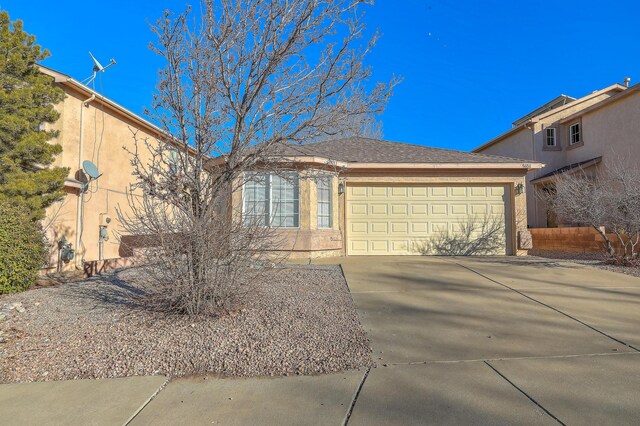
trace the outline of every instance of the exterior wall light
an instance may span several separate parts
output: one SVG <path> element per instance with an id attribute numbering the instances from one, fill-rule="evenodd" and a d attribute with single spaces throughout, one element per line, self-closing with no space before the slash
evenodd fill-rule
<path id="1" fill-rule="evenodd" d="M 520 195 L 524 193 L 525 189 L 524 185 L 522 183 L 518 183 L 515 188 L 516 195 Z"/>
<path id="2" fill-rule="evenodd" d="M 345 187 L 344 183 L 339 183 L 338 188 L 338 194 L 340 195 L 344 194 L 345 188 Z"/>

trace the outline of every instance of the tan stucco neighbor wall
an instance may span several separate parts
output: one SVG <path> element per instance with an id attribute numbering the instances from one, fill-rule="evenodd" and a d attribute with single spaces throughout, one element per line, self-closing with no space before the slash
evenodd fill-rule
<path id="1" fill-rule="evenodd" d="M 615 158 L 623 157 L 637 165 L 640 160 L 640 143 L 637 136 L 640 132 L 640 96 L 637 87 L 626 89 L 619 85 L 615 85 L 586 96 L 562 107 L 537 116 L 517 130 L 512 130 L 477 148 L 473 151 L 484 154 L 521 158 L 543 163 L 545 167 L 531 172 L 527 177 L 527 205 L 529 226 L 533 228 L 543 228 L 549 226 L 546 208 L 536 195 L 531 181 L 566 166 L 602 156 L 602 164 L 596 167 L 605 167 Z M 570 146 L 568 139 L 569 127 L 575 123 L 581 123 L 581 143 Z M 556 147 L 547 147 L 545 141 L 547 128 L 556 128 Z"/>
<path id="2" fill-rule="evenodd" d="M 51 269 L 56 267 L 58 254 L 57 243 L 63 236 L 71 243 L 76 251 L 76 260 L 64 265 L 65 269 L 82 268 L 81 260 L 90 261 L 99 260 L 99 237 L 101 216 L 107 215 L 112 219 L 108 226 L 108 240 L 103 242 L 103 259 L 117 258 L 123 255 L 118 235 L 122 234 L 122 227 L 118 220 L 117 207 L 125 214 L 131 212 L 126 193 L 135 179 L 132 175 L 133 168 L 130 163 L 130 156 L 123 147 L 133 150 L 135 145 L 132 132 L 137 132 L 138 140 L 148 138 L 153 144 L 159 134 L 143 122 L 114 109 L 95 97 L 85 105 L 85 101 L 91 98 L 91 94 L 68 84 L 58 83 L 68 96 L 56 108 L 61 114 L 60 119 L 49 128 L 60 131 L 54 142 L 62 144 L 62 153 L 56 158 L 55 166 L 70 167 L 69 178 L 77 180 L 81 178 L 79 165 L 86 159 L 96 164 L 101 174 L 100 178 L 90 184 L 83 197 L 79 217 L 78 212 L 80 193 L 77 182 L 72 181 L 65 187 L 66 197 L 48 209 L 45 221 L 51 249 Z M 140 155 L 144 158 L 146 152 L 143 148 Z M 80 153 L 81 134 L 83 145 Z"/>

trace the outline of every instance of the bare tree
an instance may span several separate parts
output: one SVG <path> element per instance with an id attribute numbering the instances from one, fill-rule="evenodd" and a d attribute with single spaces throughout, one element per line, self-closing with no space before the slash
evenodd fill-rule
<path id="1" fill-rule="evenodd" d="M 504 218 L 500 215 L 492 215 L 488 214 L 484 216 L 471 215 L 459 221 L 456 230 L 447 229 L 432 236 L 422 241 L 417 242 L 416 247 L 419 253 L 427 255 L 471 256 L 476 255 L 492 255 L 504 250 L 505 244 L 505 229 Z"/>
<path id="2" fill-rule="evenodd" d="M 284 164 L 279 155 L 286 144 L 302 144 L 328 136 L 359 132 L 370 119 L 383 110 L 397 81 L 372 85 L 369 81 L 371 70 L 363 65 L 363 60 L 378 38 L 377 33 L 365 43 L 362 7 L 370 1 L 352 0 L 211 0 L 202 2 L 197 13 L 189 10 L 176 16 L 167 11 L 152 29 L 159 40 L 151 48 L 167 62 L 162 70 L 150 114 L 169 135 L 159 143 L 134 136 L 136 148 L 130 151 L 137 181 L 130 197 L 133 214 L 120 214 L 125 233 L 141 236 L 148 248 L 144 251 L 153 268 L 150 283 L 163 306 L 189 314 L 216 313 L 233 308 L 267 262 L 267 250 L 278 246 L 277 234 L 268 220 L 259 220 L 261 214 L 238 211 L 237 194 L 245 184 L 275 173 L 294 185 L 297 178 L 290 171 L 300 171 L 300 164 Z"/>
<path id="3" fill-rule="evenodd" d="M 640 170 L 632 165 L 627 165 L 625 161 L 614 156 L 606 169 L 601 169 L 593 174 L 581 169 L 575 172 L 556 175 L 551 184 L 538 193 L 550 210 L 556 214 L 559 220 L 566 224 L 585 225 L 593 227 L 603 239 L 607 252 L 612 259 L 621 264 L 637 263 L 638 255 L 638 247 L 640 240 Z M 616 251 L 614 240 L 619 244 L 620 252 Z M 607 233 L 613 233 L 615 237 L 613 242 Z"/>

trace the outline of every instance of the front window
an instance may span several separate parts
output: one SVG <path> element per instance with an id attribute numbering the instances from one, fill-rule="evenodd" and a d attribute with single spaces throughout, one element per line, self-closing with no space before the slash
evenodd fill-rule
<path id="1" fill-rule="evenodd" d="M 318 223 L 318 228 L 331 228 L 332 224 L 332 180 L 331 176 L 325 176 L 317 179 L 316 183 L 318 195 L 318 215 L 317 219 Z"/>
<path id="2" fill-rule="evenodd" d="M 555 147 L 556 145 L 556 129 L 554 128 L 547 128 L 546 131 L 546 146 L 549 147 Z"/>
<path id="3" fill-rule="evenodd" d="M 292 172 L 280 175 L 272 174 L 254 174 L 245 183 L 243 192 L 244 196 L 243 217 L 246 224 L 274 227 L 299 227 L 299 185 L 297 173 Z"/>
<path id="4" fill-rule="evenodd" d="M 581 124 L 577 123 L 570 126 L 569 137 L 570 135 L 570 144 L 573 145 L 578 143 L 581 142 L 581 130 L 580 125 Z"/>

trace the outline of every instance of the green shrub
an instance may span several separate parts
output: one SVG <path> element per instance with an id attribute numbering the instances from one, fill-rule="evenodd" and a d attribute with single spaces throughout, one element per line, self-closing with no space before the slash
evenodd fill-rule
<path id="1" fill-rule="evenodd" d="M 44 265 L 46 258 L 45 236 L 40 223 L 31 220 L 25 208 L 16 207 L 0 200 L 0 294 L 20 292 L 29 288 L 37 278 L 38 270 Z"/>

